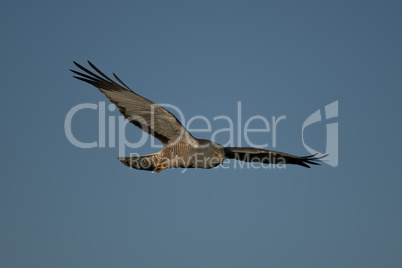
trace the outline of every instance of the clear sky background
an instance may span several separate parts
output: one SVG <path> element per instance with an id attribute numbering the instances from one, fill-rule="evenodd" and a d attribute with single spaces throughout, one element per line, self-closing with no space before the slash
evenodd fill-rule
<path id="1" fill-rule="evenodd" d="M 349 1 L 4 1 L 0 8 L 1 34 L 1 104 L 0 267 L 402 267 L 401 167 L 401 145 L 402 25 L 400 1 Z M 223 114 L 235 119 L 237 102 L 242 101 L 243 116 L 261 115 L 268 118 L 286 115 L 286 120 L 279 122 L 276 150 L 299 155 L 309 154 L 303 146 L 301 135 L 302 124 L 310 114 L 330 103 L 339 100 L 339 117 L 330 121 L 339 123 L 339 166 L 335 168 L 325 164 L 311 169 L 295 166 L 284 169 L 236 169 L 190 170 L 184 173 L 177 169 L 164 171 L 159 174 L 128 169 L 117 160 L 118 148 L 79 149 L 67 140 L 64 130 L 64 119 L 71 108 L 80 103 L 98 103 L 107 99 L 93 87 L 72 78 L 73 59 L 85 65 L 88 58 L 107 74 L 115 72 L 136 92 L 156 102 L 177 105 L 187 117 L 202 115 L 210 119 Z M 74 135 L 82 141 L 96 141 L 98 133 L 97 111 L 85 110 L 73 120 Z M 325 121 L 310 128 L 305 139 L 311 147 L 325 151 Z M 256 144 L 271 143 L 271 133 L 257 133 L 252 137 Z M 143 133 L 133 126 L 127 126 L 127 137 L 133 142 Z M 134 152 L 145 154 L 156 151 L 148 143 Z M 212 133 L 198 133 L 198 138 L 210 138 Z M 228 138 L 223 133 L 216 141 L 225 142 Z M 206 125 L 199 121 L 192 126 L 202 128 Z M 117 112 L 108 112 L 106 116 L 118 116 Z M 216 124 L 213 130 L 228 126 Z"/>

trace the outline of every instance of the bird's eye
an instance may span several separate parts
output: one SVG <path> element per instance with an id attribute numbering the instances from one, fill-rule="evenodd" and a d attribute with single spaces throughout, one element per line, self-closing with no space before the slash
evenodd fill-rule
<path id="1" fill-rule="evenodd" d="M 214 152 L 214 157 L 218 157 L 219 155 L 215 153 Z"/>

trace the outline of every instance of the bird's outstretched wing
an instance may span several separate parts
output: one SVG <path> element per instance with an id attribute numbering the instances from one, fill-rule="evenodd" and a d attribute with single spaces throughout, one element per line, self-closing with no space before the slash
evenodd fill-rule
<path id="1" fill-rule="evenodd" d="M 183 126 L 174 115 L 159 105 L 135 93 L 126 85 L 113 73 L 114 77 L 122 84 L 120 85 L 111 79 L 104 74 L 90 62 L 88 61 L 89 65 L 99 74 L 96 74 L 75 62 L 73 63 L 80 69 L 86 73 L 82 73 L 74 70 L 70 70 L 79 76 L 73 76 L 94 86 L 104 93 L 109 100 L 116 105 L 122 115 L 132 123 L 147 133 L 152 135 L 160 141 L 165 146 L 185 141 L 193 146 L 197 146 L 198 142 Z"/>
<path id="2" fill-rule="evenodd" d="M 300 165 L 309 168 L 311 167 L 307 164 L 318 165 L 321 164 L 316 162 L 325 157 L 326 155 L 319 157 L 315 157 L 315 155 L 300 157 L 280 152 L 249 147 L 225 147 L 225 158 L 230 159 L 234 159 L 249 162 L 257 162 L 267 164 L 293 164 Z"/>

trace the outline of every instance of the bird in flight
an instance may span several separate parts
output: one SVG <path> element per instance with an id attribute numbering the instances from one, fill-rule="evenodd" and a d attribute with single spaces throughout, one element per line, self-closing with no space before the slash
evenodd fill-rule
<path id="1" fill-rule="evenodd" d="M 82 66 L 74 61 L 74 63 L 81 71 L 69 70 L 79 76 L 73 76 L 76 78 L 92 85 L 99 89 L 110 101 L 116 105 L 122 115 L 133 124 L 160 141 L 164 147 L 162 150 L 156 153 L 142 156 L 132 157 L 119 157 L 118 159 L 127 166 L 135 169 L 159 172 L 167 168 L 202 168 L 207 169 L 215 167 L 222 163 L 226 159 L 234 159 L 249 162 L 258 162 L 264 164 L 294 164 L 309 168 L 309 164 L 314 165 L 319 165 L 320 159 L 326 156 L 316 157 L 316 155 L 312 155 L 301 157 L 275 151 L 249 147 L 226 147 L 211 141 L 203 139 L 195 139 L 174 115 L 159 105 L 139 95 L 130 89 L 118 76 L 113 73 L 118 83 L 109 78 L 89 61 L 89 65 L 94 69 L 95 73 Z"/>

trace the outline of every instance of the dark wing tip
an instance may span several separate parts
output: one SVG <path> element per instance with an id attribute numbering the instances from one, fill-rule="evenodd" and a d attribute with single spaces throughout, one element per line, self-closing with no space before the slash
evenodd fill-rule
<path id="1" fill-rule="evenodd" d="M 107 76 L 94 65 L 93 63 L 88 60 L 89 61 L 87 61 L 90 66 L 95 72 L 89 70 L 78 63 L 74 61 L 73 62 L 82 72 L 77 71 L 70 69 L 74 74 L 79 75 L 77 76 L 73 76 L 73 77 L 85 82 L 86 82 L 100 89 L 101 88 L 105 90 L 114 91 L 119 91 L 126 90 L 131 91 L 119 78 L 118 80 L 124 85 L 122 86 L 120 85 L 111 79 Z"/>
<path id="2" fill-rule="evenodd" d="M 113 71 L 113 76 L 124 86 L 125 86 L 126 89 L 132 92 L 132 90 L 118 77 Z"/>
<path id="3" fill-rule="evenodd" d="M 299 165 L 300 165 L 307 168 L 311 168 L 311 167 L 303 162 L 299 163 Z"/>
<path id="4" fill-rule="evenodd" d="M 72 76 L 75 78 L 79 80 L 83 81 L 92 85 L 96 87 L 98 87 L 98 83 L 95 81 L 81 77 L 77 76 Z"/>
<path id="5" fill-rule="evenodd" d="M 298 162 L 296 163 L 302 166 L 310 168 L 310 166 L 306 164 L 315 165 L 321 165 L 322 159 L 328 156 L 328 154 L 317 157 L 315 156 L 319 153 L 317 153 L 312 155 L 301 157 L 300 157 Z M 320 162 L 317 162 L 318 161 Z"/>
<path id="6" fill-rule="evenodd" d="M 72 62 L 77 66 L 77 67 L 81 69 L 84 68 L 84 67 L 75 61 Z"/>

